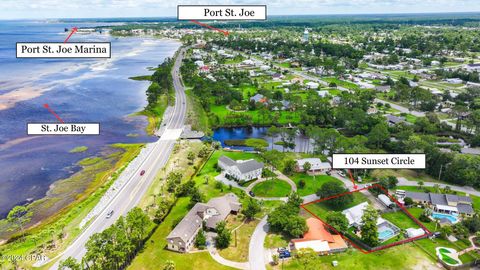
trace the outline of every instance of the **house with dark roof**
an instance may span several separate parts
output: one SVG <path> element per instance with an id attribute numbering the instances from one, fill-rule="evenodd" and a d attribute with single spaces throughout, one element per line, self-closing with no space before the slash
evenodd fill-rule
<path id="1" fill-rule="evenodd" d="M 264 166 L 264 164 L 253 159 L 247 160 L 238 160 L 236 161 L 226 156 L 221 156 L 218 160 L 218 166 L 224 171 L 226 176 L 229 176 L 239 181 L 249 181 L 261 177 Z"/>
<path id="2" fill-rule="evenodd" d="M 256 103 L 265 103 L 267 102 L 267 98 L 263 95 L 258 93 L 257 94 L 251 97 L 250 100 L 250 101 L 254 101 Z"/>
<path id="3" fill-rule="evenodd" d="M 197 203 L 175 227 L 167 237 L 167 249 L 183 253 L 190 251 L 194 244 L 195 238 L 202 227 L 207 230 L 214 230 L 219 222 L 224 221 L 230 213 L 239 213 L 241 206 L 241 202 L 240 204 L 238 198 L 233 192 L 220 197 L 212 198 L 208 203 Z"/>
<path id="4" fill-rule="evenodd" d="M 411 198 L 414 202 L 428 206 L 433 208 L 433 210 L 440 213 L 453 214 L 463 214 L 468 216 L 472 216 L 474 214 L 474 210 L 472 206 L 472 199 L 467 196 L 461 196 L 449 194 L 425 193 L 421 192 L 417 192 L 405 191 L 405 197 Z"/>
<path id="5" fill-rule="evenodd" d="M 385 115 L 387 122 L 388 125 L 393 126 L 400 123 L 407 123 L 404 117 L 392 115 L 390 114 L 386 114 L 388 115 Z"/>

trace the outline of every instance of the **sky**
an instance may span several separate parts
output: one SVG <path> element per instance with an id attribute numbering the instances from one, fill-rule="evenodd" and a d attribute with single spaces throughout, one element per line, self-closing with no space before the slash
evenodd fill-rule
<path id="1" fill-rule="evenodd" d="M 480 0 L 235 0 L 211 0 L 207 1 L 199 0 L 0 0 L 0 19 L 47 18 L 98 18 L 121 17 L 176 17 L 176 5 L 181 4 L 267 4 L 268 15 L 291 15 L 314 14 L 362 14 L 385 13 L 424 13 L 447 12 L 480 12 Z"/>

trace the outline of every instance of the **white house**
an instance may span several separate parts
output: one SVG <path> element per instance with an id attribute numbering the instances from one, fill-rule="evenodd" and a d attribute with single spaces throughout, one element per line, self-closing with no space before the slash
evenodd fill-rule
<path id="1" fill-rule="evenodd" d="M 321 90 L 317 91 L 317 92 L 320 97 L 325 97 L 329 95 L 329 91 L 325 90 Z"/>
<path id="2" fill-rule="evenodd" d="M 332 169 L 330 162 L 323 162 L 318 158 L 305 158 L 303 159 L 298 159 L 296 162 L 296 169 L 299 173 L 304 171 L 304 164 L 308 162 L 311 166 L 311 167 L 308 171 L 309 173 L 324 172 Z"/>
<path id="3" fill-rule="evenodd" d="M 453 84 L 462 84 L 463 82 L 463 80 L 458 78 L 448 78 L 444 80 L 447 82 Z"/>
<path id="4" fill-rule="evenodd" d="M 229 176 L 239 181 L 247 181 L 259 178 L 262 174 L 264 164 L 253 159 L 247 160 L 239 160 L 235 161 L 230 158 L 225 156 L 221 156 L 218 160 L 218 165 L 221 169 L 225 171 L 225 175 Z"/>
<path id="5" fill-rule="evenodd" d="M 306 82 L 306 86 L 310 89 L 317 89 L 319 86 L 319 84 L 315 82 L 311 82 L 311 81 L 307 83 Z"/>

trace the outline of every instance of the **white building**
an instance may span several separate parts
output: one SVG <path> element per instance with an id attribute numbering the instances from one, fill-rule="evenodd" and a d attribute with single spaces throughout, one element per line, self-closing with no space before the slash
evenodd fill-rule
<path id="1" fill-rule="evenodd" d="M 247 160 L 239 160 L 235 161 L 225 156 L 221 156 L 218 160 L 218 165 L 221 169 L 225 171 L 225 175 L 233 178 L 239 181 L 247 181 L 259 178 L 262 174 L 264 164 L 253 159 Z"/>
<path id="2" fill-rule="evenodd" d="M 329 95 L 329 92 L 326 90 L 321 90 L 317 91 L 317 92 L 320 97 L 325 97 Z"/>
<path id="3" fill-rule="evenodd" d="M 383 194 L 379 194 L 381 195 L 378 195 L 378 198 L 385 206 L 390 207 L 395 204 L 389 199 L 389 197 Z"/>
<path id="4" fill-rule="evenodd" d="M 447 82 L 453 84 L 462 84 L 463 82 L 463 80 L 458 78 L 448 78 L 444 80 Z"/>
<path id="5" fill-rule="evenodd" d="M 306 158 L 302 159 L 298 159 L 296 162 L 296 169 L 299 173 L 304 171 L 304 164 L 308 162 L 311 166 L 311 168 L 307 171 L 310 173 L 320 172 L 324 172 L 330 170 L 331 170 L 331 164 L 328 162 L 323 162 L 318 158 Z"/>
<path id="6" fill-rule="evenodd" d="M 317 89 L 319 86 L 319 84 L 315 82 L 309 81 L 311 82 L 306 83 L 306 86 L 310 89 Z"/>

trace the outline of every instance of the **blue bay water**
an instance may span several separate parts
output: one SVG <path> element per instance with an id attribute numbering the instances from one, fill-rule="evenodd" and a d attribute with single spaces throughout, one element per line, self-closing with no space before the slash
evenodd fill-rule
<path id="1" fill-rule="evenodd" d="M 147 67 L 154 67 L 163 62 L 166 57 L 171 57 L 180 45 L 177 41 L 143 38 L 139 37 L 117 38 L 102 34 L 74 34 L 69 42 L 84 41 L 112 41 L 112 58 L 96 60 L 87 59 L 15 59 L 15 42 L 62 42 L 68 33 L 64 33 L 64 28 L 79 27 L 90 27 L 103 24 L 80 22 L 73 24 L 51 21 L 0 21 L 0 217 L 5 215 L 14 205 L 43 197 L 52 183 L 60 179 L 66 178 L 81 169 L 75 163 L 88 156 L 98 155 L 111 143 L 130 143 L 155 141 L 154 137 L 147 136 L 144 131 L 147 122 L 144 117 L 133 117 L 129 115 L 142 109 L 146 104 L 145 91 L 149 82 L 132 81 L 127 78 L 133 76 L 151 74 Z M 65 122 L 100 122 L 101 134 L 97 136 L 38 136 L 34 137 L 26 135 L 26 123 L 31 122 L 56 122 L 55 118 L 42 106 L 46 102 Z M 90 148 L 84 153 L 68 153 L 72 148 L 83 145 Z M 130 134 L 139 134 L 135 137 L 126 136 Z"/>

